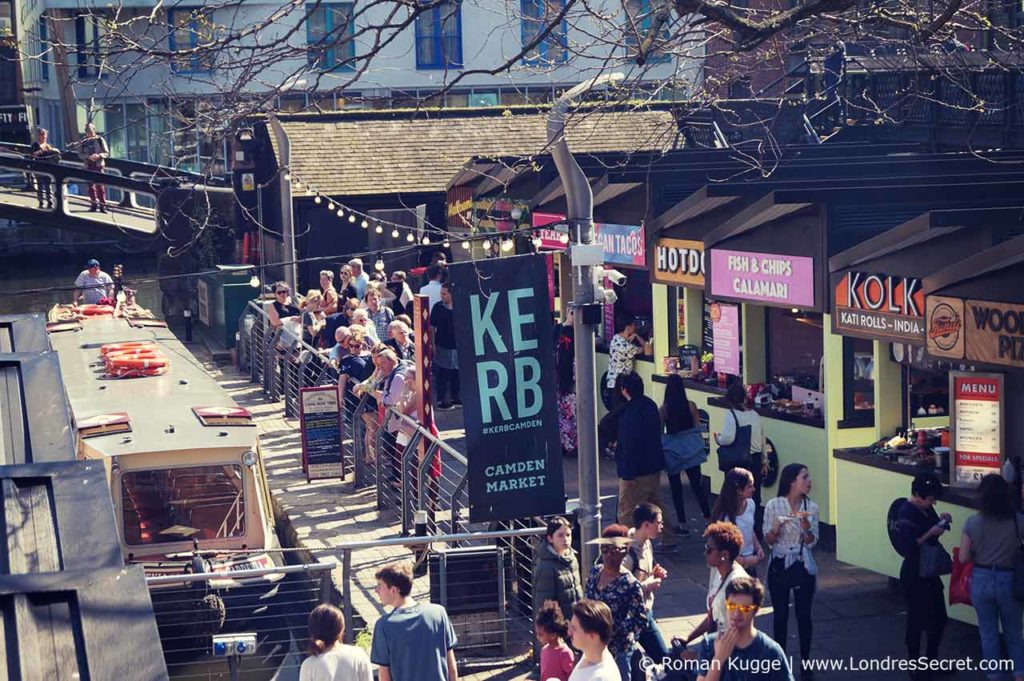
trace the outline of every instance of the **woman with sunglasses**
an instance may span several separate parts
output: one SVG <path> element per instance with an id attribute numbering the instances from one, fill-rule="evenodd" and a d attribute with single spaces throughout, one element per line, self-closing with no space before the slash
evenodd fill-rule
<path id="1" fill-rule="evenodd" d="M 365 344 L 363 332 L 359 329 L 351 331 L 346 341 L 348 353 L 341 361 L 339 365 L 339 389 L 344 398 L 345 404 L 350 408 L 354 408 L 358 400 L 354 393 L 354 387 L 358 384 L 367 379 L 374 370 L 374 365 Z"/>
<path id="2" fill-rule="evenodd" d="M 285 282 L 279 281 L 273 285 L 272 291 L 274 295 L 274 299 L 271 305 L 267 310 L 269 321 L 274 328 L 279 328 L 282 324 L 282 320 L 289 317 L 301 316 L 302 312 L 297 306 L 291 304 L 289 287 Z"/>
<path id="3" fill-rule="evenodd" d="M 704 531 L 705 545 L 705 561 L 710 570 L 708 593 L 706 601 L 706 615 L 703 621 L 690 633 L 682 644 L 685 647 L 704 634 L 723 631 L 729 626 L 729 617 L 726 605 L 726 589 L 733 580 L 742 577 L 748 577 L 747 571 L 736 561 L 742 549 L 743 537 L 738 527 L 730 522 L 719 521 L 711 523 Z M 673 643 L 680 640 L 676 638 Z"/>
<path id="4" fill-rule="evenodd" d="M 640 634 L 647 628 L 648 620 L 642 585 L 622 564 L 630 544 L 629 529 L 622 524 L 611 524 L 602 532 L 601 549 L 601 561 L 591 569 L 585 588 L 585 598 L 604 602 L 612 612 L 613 627 L 608 649 L 616 661 L 622 681 L 646 678 L 633 661 L 640 649 L 637 642 Z"/>

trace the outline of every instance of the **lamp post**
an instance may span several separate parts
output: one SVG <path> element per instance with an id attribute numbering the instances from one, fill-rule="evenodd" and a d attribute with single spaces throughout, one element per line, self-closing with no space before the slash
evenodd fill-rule
<path id="1" fill-rule="evenodd" d="M 565 139 L 565 119 L 570 105 L 574 99 L 594 89 L 623 80 L 622 73 L 602 75 L 574 86 L 557 100 L 548 115 L 547 126 L 548 144 L 565 190 L 569 231 L 574 240 L 571 253 L 574 295 L 573 300 L 576 367 L 579 501 L 578 517 L 581 537 L 581 566 L 593 565 L 597 557 L 596 547 L 590 544 L 600 534 L 600 485 L 597 447 L 595 329 L 600 320 L 600 305 L 595 302 L 593 274 L 593 266 L 600 263 L 600 245 L 594 246 L 593 194 L 589 182 L 570 151 Z M 599 253 L 595 263 L 595 247 Z"/>

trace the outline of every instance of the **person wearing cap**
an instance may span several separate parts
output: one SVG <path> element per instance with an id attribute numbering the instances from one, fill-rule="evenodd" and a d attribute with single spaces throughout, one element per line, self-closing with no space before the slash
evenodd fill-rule
<path id="1" fill-rule="evenodd" d="M 351 269 L 352 277 L 351 283 L 355 290 L 360 301 L 364 300 L 369 283 L 369 277 L 363 268 L 363 261 L 359 258 L 353 258 L 347 263 Z"/>
<path id="2" fill-rule="evenodd" d="M 89 259 L 86 264 L 86 268 L 77 277 L 74 284 L 73 303 L 83 302 L 87 304 L 98 304 L 104 298 L 113 299 L 113 280 L 110 275 L 100 269 L 100 263 L 95 259 Z"/>
<path id="3" fill-rule="evenodd" d="M 938 514 L 934 508 L 943 491 L 939 477 L 932 472 L 918 474 L 911 483 L 911 496 L 900 508 L 897 515 L 896 530 L 896 547 L 904 558 L 899 574 L 907 601 L 907 612 L 905 642 L 910 660 L 920 658 L 922 637 L 927 632 L 926 657 L 931 660 L 937 659 L 947 617 L 942 579 L 938 576 L 924 577 L 920 576 L 921 548 L 926 544 L 939 544 L 939 538 L 949 530 L 951 518 L 949 513 Z"/>

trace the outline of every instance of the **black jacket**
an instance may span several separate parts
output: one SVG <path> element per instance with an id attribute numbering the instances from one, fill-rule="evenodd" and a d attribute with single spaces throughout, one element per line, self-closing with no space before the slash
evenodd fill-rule
<path id="1" fill-rule="evenodd" d="M 646 396 L 640 396 L 631 400 L 625 405 L 619 418 L 616 454 L 617 472 L 619 477 L 624 480 L 632 480 L 639 476 L 654 474 L 664 469 L 665 464 L 661 438 L 662 428 L 658 408 L 654 401 Z"/>

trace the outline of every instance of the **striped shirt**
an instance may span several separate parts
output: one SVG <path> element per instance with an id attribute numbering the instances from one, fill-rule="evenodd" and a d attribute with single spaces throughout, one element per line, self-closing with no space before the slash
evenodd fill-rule
<path id="1" fill-rule="evenodd" d="M 96 277 L 91 276 L 88 270 L 83 270 L 76 279 L 74 285 L 76 292 L 80 292 L 84 297 L 85 304 L 97 304 L 103 297 L 112 298 L 112 290 L 113 280 L 108 274 L 100 270 Z"/>
<path id="2" fill-rule="evenodd" d="M 367 309 L 369 320 L 372 322 L 377 333 L 377 337 L 382 340 L 388 338 L 388 328 L 391 322 L 394 321 L 394 314 L 392 310 L 385 306 L 379 306 L 377 312 Z"/>

